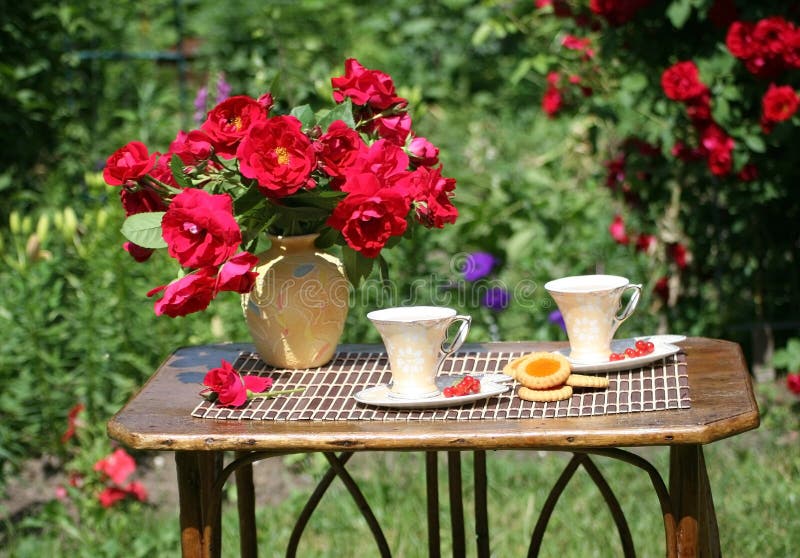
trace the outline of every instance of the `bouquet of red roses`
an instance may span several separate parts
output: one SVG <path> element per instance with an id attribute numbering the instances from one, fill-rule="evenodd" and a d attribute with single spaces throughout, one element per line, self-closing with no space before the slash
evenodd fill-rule
<path id="1" fill-rule="evenodd" d="M 345 74 L 331 79 L 335 104 L 330 110 L 315 112 L 307 105 L 296 107 L 287 115 L 272 114 L 273 98 L 269 92 L 257 99 L 242 95 L 227 98 L 212 109 L 199 129 L 179 132 L 166 153 L 151 153 L 142 142 L 132 141 L 109 156 L 103 173 L 106 183 L 120 189 L 120 198 L 127 217 L 121 230 L 128 240 L 124 248 L 139 262 L 147 260 L 155 249 L 166 248 L 182 269 L 181 277 L 148 293 L 163 295 L 155 304 L 156 314 L 179 316 L 205 309 L 220 291 L 248 292 L 253 285 L 257 253 L 269 247 L 268 235 L 285 236 L 318 233 L 317 247 L 342 246 L 345 269 L 349 280 L 357 285 L 369 272 L 385 247 L 393 245 L 414 224 L 438 228 L 455 221 L 458 213 L 452 202 L 456 180 L 443 176 L 436 146 L 413 133 L 407 100 L 397 96 L 391 76 L 364 67 L 355 59 L 345 61 Z"/>

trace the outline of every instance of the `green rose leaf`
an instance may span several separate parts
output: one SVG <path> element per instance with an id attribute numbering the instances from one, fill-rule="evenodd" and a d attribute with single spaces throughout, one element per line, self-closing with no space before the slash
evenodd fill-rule
<path id="1" fill-rule="evenodd" d="M 692 8 L 690 0 L 674 0 L 667 9 L 666 14 L 674 26 L 678 29 L 682 28 L 690 17 Z"/>
<path id="2" fill-rule="evenodd" d="M 305 105 L 297 106 L 291 110 L 290 115 L 295 117 L 301 122 L 303 130 L 307 130 L 313 127 L 316 123 L 316 117 L 311 107 L 307 104 Z"/>
<path id="3" fill-rule="evenodd" d="M 368 258 L 348 246 L 344 246 L 342 250 L 342 260 L 347 278 L 354 287 L 358 287 L 371 273 L 375 260 L 374 258 Z"/>
<path id="4" fill-rule="evenodd" d="M 183 162 L 179 156 L 175 154 L 173 154 L 170 160 L 170 169 L 172 174 L 179 186 L 187 188 L 192 186 L 191 182 L 187 176 L 183 173 Z"/>
<path id="5" fill-rule="evenodd" d="M 758 153 L 762 153 L 766 150 L 766 146 L 764 140 L 760 136 L 756 135 L 746 135 L 743 139 L 748 148 L 752 151 Z"/>
<path id="6" fill-rule="evenodd" d="M 330 124 L 337 120 L 341 120 L 350 128 L 355 129 L 356 125 L 353 114 L 352 108 L 352 104 L 349 98 L 346 98 L 344 102 L 335 106 L 336 107 L 319 116 L 318 123 L 325 133 L 328 129 Z"/>
<path id="7" fill-rule="evenodd" d="M 165 212 L 147 212 L 132 215 L 126 218 L 122 226 L 121 231 L 126 238 L 131 242 L 144 248 L 155 249 L 165 248 L 167 245 L 162 236 L 161 222 Z"/>

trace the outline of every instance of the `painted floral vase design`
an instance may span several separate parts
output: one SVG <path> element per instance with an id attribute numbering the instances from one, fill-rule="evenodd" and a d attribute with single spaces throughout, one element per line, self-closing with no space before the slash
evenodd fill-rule
<path id="1" fill-rule="evenodd" d="M 340 261 L 336 257 L 318 250 L 314 244 L 318 234 L 272 238 L 272 247 L 259 256 L 258 277 L 250 293 L 242 295 L 242 306 L 247 324 L 258 354 L 269 365 L 279 368 L 297 369 L 319 367 L 330 361 L 334 354 L 343 330 L 347 314 L 350 288 Z"/>

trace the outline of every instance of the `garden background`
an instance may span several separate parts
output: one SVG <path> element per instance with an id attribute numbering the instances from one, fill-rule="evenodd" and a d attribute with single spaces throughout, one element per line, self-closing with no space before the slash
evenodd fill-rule
<path id="1" fill-rule="evenodd" d="M 174 276 L 166 257 L 138 265 L 123 249 L 118 191 L 104 184 L 101 171 L 108 155 L 134 138 L 162 151 L 223 95 L 274 93 L 277 108 L 330 103 L 330 77 L 342 74 L 348 56 L 391 75 L 402 97 L 408 98 L 416 130 L 440 148 L 440 159 L 457 182 L 458 222 L 440 231 L 426 231 L 386 252 L 394 288 L 392 302 L 442 300 L 476 317 L 470 341 L 565 339 L 542 284 L 553 277 L 597 271 L 625 275 L 646 285 L 639 311 L 620 331 L 619 336 L 664 332 L 727 338 L 741 343 L 759 381 L 757 388 L 763 419 L 759 431 L 709 446 L 707 458 L 719 514 L 723 551 L 728 556 L 788 556 L 800 542 L 795 529 L 800 467 L 798 404 L 800 357 L 800 168 L 794 158 L 799 136 L 796 89 L 800 83 L 800 3 L 780 1 L 658 0 L 369 2 L 184 0 L 110 3 L 95 0 L 33 1 L 5 6 L 0 35 L 0 119 L 6 140 L 0 154 L 0 332 L 0 492 L 0 555 L 171 556 L 178 547 L 177 513 L 164 479 L 165 458 L 136 454 L 138 468 L 131 477 L 148 491 L 144 502 L 131 497 L 105 507 L 97 497 L 107 485 L 94 465 L 113 451 L 103 425 L 175 347 L 248 338 L 236 295 L 215 301 L 209 311 L 179 319 L 156 318 L 146 292 Z M 563 459 L 522 453 L 490 458 L 493 535 L 497 556 L 521 555 L 547 490 Z M 377 512 L 397 556 L 417 556 L 422 552 L 402 536 L 414 526 L 414 505 L 391 500 L 392 489 L 405 483 L 421 499 L 424 490 L 416 485 L 422 465 L 412 456 L 375 456 L 352 461 Z M 595 504 L 597 494 L 579 482 L 568 490 L 543 555 L 618 556 L 610 516 Z M 322 465 L 313 459 L 292 459 L 262 470 L 271 493 L 260 510 L 262 553 L 281 555 L 291 519 Z M 334 556 L 338 547 L 372 555 L 365 527 L 346 498 L 327 498 L 301 548 L 303 555 Z M 641 555 L 661 554 L 656 502 L 639 502 L 634 492 L 647 483 L 610 463 L 601 464 L 612 484 L 634 488 L 632 497 L 622 498 Z M 363 315 L 378 302 L 369 289 L 355 296 L 343 341 L 378 341 Z M 465 260 L 475 251 L 491 254 L 495 265 L 479 282 L 464 278 Z M 494 287 L 508 288 L 509 296 L 487 301 L 481 296 Z M 232 515 L 225 514 L 226 542 L 235 538 Z"/>

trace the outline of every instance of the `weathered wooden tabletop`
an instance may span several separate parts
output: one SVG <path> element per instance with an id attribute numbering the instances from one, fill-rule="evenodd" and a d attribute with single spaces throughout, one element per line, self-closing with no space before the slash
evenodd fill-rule
<path id="1" fill-rule="evenodd" d="M 760 420 L 745 360 L 738 345 L 726 341 L 701 338 L 690 338 L 679 344 L 687 356 L 691 408 L 607 415 L 594 417 L 396 422 L 364 421 L 308 421 L 210 420 L 189 416 L 198 402 L 202 379 L 208 369 L 219 366 L 222 358 L 233 363 L 242 351 L 252 351 L 252 346 L 245 344 L 225 344 L 182 348 L 171 355 L 145 385 L 108 424 L 109 435 L 130 448 L 147 450 L 218 451 L 233 450 L 246 451 L 269 450 L 290 452 L 352 450 L 467 450 L 526 448 L 558 449 L 661 445 L 704 444 L 755 428 Z M 465 345 L 462 350 L 512 349 L 516 351 L 551 350 L 564 347 L 565 343 L 523 342 Z M 342 349 L 357 350 L 367 346 L 352 345 Z"/>

